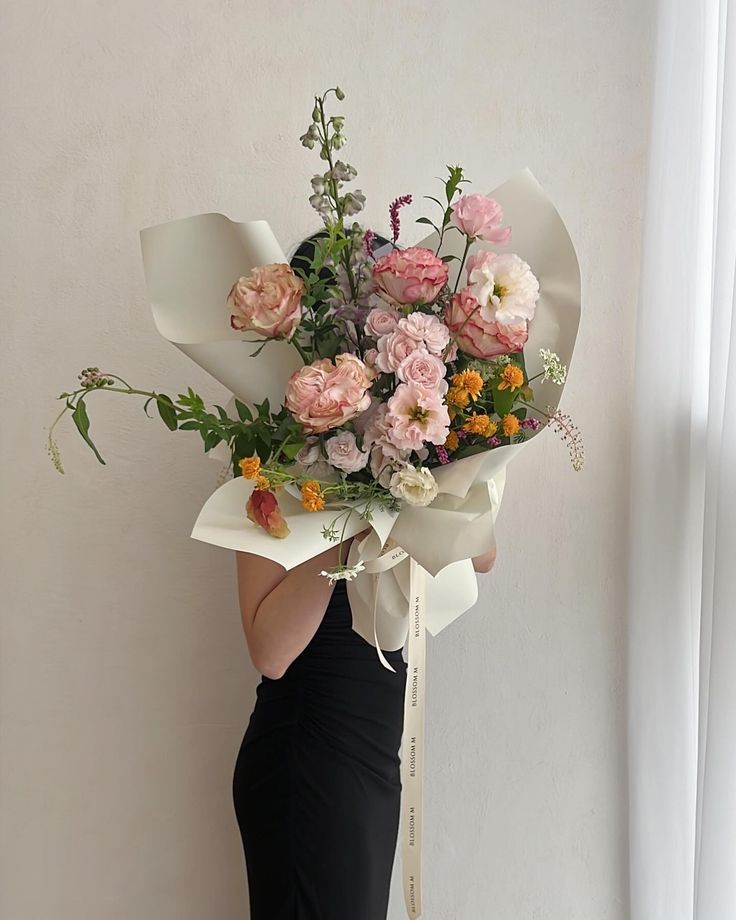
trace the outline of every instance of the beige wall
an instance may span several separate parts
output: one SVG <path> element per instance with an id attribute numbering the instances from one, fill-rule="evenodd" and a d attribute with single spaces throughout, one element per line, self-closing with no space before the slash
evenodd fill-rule
<path id="1" fill-rule="evenodd" d="M 248 917 L 242 856 L 230 799 L 231 767 L 254 700 L 255 683 L 238 620 L 233 554 L 189 540 L 189 530 L 220 469 L 203 456 L 197 436 L 172 435 L 131 400 L 111 394 L 90 398 L 93 432 L 108 463 L 102 468 L 68 424 L 60 437 L 67 474 L 60 478 L 44 454 L 44 429 L 81 368 L 91 363 L 175 395 L 190 384 L 209 400 L 224 401 L 222 388 L 155 334 L 143 292 L 137 234 L 141 226 L 215 209 L 239 219 L 268 218 L 286 249 L 317 225 L 305 197 L 320 160 L 297 142 L 308 123 L 312 94 L 338 81 L 346 92 L 348 155 L 369 198 L 368 222 L 380 228 L 389 200 L 400 193 L 433 194 L 446 163 L 461 161 L 482 191 L 528 165 L 560 207 L 584 264 L 584 318 L 565 404 L 586 433 L 587 467 L 575 475 L 561 443 L 549 433 L 512 468 L 499 524 L 498 569 L 483 581 L 482 602 L 430 644 L 426 800 L 425 898 L 427 918 L 512 917 L 522 920 L 624 920 L 626 877 L 622 638 L 628 415 L 640 220 L 646 154 L 653 0 L 538 2 L 301 2 L 4 0 L 2 50 L 3 363 L 1 772 L 0 914 L 4 920 L 230 920 Z M 400 877 L 394 876 L 391 918 L 402 918 Z"/>

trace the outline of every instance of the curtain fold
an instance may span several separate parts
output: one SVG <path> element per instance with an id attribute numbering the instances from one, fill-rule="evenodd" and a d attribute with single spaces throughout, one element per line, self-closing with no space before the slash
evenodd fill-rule
<path id="1" fill-rule="evenodd" d="M 661 0 L 658 13 L 651 144 L 638 308 L 634 400 L 632 407 L 631 500 L 629 520 L 628 705 L 630 920 L 729 920 L 736 917 L 736 323 L 734 319 L 734 284 L 736 268 L 736 4 L 731 0 Z"/>

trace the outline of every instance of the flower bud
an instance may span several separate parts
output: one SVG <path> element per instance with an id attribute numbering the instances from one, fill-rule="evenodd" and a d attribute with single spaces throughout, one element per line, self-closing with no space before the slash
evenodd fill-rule
<path id="1" fill-rule="evenodd" d="M 335 88 L 335 94 L 338 100 L 340 101 L 344 100 L 345 96 L 344 92 L 341 90 L 339 86 Z"/>

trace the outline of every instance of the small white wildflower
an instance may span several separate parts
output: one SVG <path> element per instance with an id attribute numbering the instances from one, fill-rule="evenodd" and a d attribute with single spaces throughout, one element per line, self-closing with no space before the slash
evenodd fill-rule
<path id="1" fill-rule="evenodd" d="M 323 570 L 320 572 L 321 576 L 328 577 L 330 585 L 334 585 L 339 580 L 345 580 L 349 581 L 355 579 L 359 573 L 365 570 L 365 565 L 361 560 L 353 566 L 342 565 L 329 570 Z"/>
<path id="2" fill-rule="evenodd" d="M 541 348 L 539 352 L 543 362 L 544 374 L 542 380 L 551 379 L 555 384 L 562 385 L 566 381 L 567 368 L 562 363 L 558 355 L 550 350 Z"/>

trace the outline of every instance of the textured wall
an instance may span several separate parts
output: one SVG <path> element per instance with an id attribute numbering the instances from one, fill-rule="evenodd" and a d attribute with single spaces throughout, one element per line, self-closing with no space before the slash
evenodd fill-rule
<path id="1" fill-rule="evenodd" d="M 386 203 L 398 193 L 432 194 L 446 163 L 460 161 L 483 190 L 528 165 L 551 194 L 576 240 L 584 270 L 584 318 L 565 404 L 586 433 L 587 467 L 575 475 L 562 444 L 547 432 L 511 470 L 499 527 L 498 567 L 484 579 L 480 604 L 430 643 L 426 799 L 425 901 L 427 918 L 513 917 L 522 920 L 624 920 L 626 879 L 622 642 L 627 437 L 640 217 L 646 151 L 653 0 L 537 2 L 263 2 L 220 0 L 142 2 L 4 0 L 1 62 L 3 123 L 2 226 L 3 381 L 7 395 L 2 433 L 3 567 L 0 912 L 5 920 L 234 920 L 247 917 L 245 878 L 229 791 L 234 758 L 254 700 L 255 682 L 239 624 L 233 554 L 189 540 L 190 525 L 218 475 L 195 436 L 170 434 L 130 399 L 112 395 L 91 398 L 92 429 L 109 465 L 101 467 L 68 424 L 60 437 L 67 475 L 60 478 L 44 453 L 44 430 L 81 367 L 94 363 L 139 384 L 177 393 L 190 384 L 211 400 L 225 400 L 224 390 L 155 334 L 143 291 L 137 233 L 142 226 L 213 209 L 240 219 L 267 217 L 286 249 L 317 224 L 305 199 L 319 159 L 297 143 L 308 122 L 312 94 L 338 82 L 346 91 L 348 158 L 358 168 L 372 226 L 384 226 Z M 394 876 L 391 918 L 403 917 L 399 873 Z"/>

